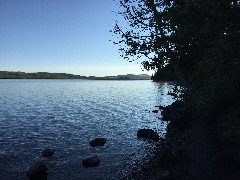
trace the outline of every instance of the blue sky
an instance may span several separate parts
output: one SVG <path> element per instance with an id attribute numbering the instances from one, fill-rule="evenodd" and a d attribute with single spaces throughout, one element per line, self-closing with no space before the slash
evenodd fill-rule
<path id="1" fill-rule="evenodd" d="M 113 0 L 0 0 L 0 70 L 34 72 L 63 72 L 84 75 L 94 75 L 99 76 L 125 74 L 129 73 L 138 74 L 145 73 L 152 74 L 146 71 L 142 72 L 139 64 L 135 63 L 130 63 L 124 60 L 119 57 L 118 47 L 113 45 L 109 40 L 114 38 L 109 31 L 114 24 L 116 17 L 112 11 L 117 11 L 118 7 Z"/>

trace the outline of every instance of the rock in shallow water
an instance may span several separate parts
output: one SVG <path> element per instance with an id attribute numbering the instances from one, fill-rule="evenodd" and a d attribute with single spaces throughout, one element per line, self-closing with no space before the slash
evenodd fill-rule
<path id="1" fill-rule="evenodd" d="M 94 138 L 96 139 L 92 140 L 89 142 L 90 146 L 94 147 L 98 146 L 102 146 L 106 143 L 107 139 L 105 138 Z"/>
<path id="2" fill-rule="evenodd" d="M 54 149 L 48 148 L 46 150 L 45 148 L 42 152 L 42 157 L 49 157 L 53 156 L 53 155 L 55 151 Z"/>
<path id="3" fill-rule="evenodd" d="M 154 141 L 158 141 L 160 138 L 158 134 L 158 133 L 151 129 L 139 129 L 137 132 L 137 137 L 140 138 L 145 138 L 150 139 Z"/>
<path id="4" fill-rule="evenodd" d="M 100 159 L 96 156 L 93 156 L 89 157 L 83 160 L 82 163 L 83 167 L 94 167 L 99 166 L 100 162 Z"/>
<path id="5" fill-rule="evenodd" d="M 26 173 L 27 177 L 28 175 L 29 180 L 47 180 L 47 175 L 48 175 L 47 171 L 48 169 L 44 163 L 42 162 L 36 162 L 36 163 L 32 165 Z"/>

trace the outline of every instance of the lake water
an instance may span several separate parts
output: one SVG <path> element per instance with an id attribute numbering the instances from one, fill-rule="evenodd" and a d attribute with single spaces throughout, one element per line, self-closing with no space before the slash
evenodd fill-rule
<path id="1" fill-rule="evenodd" d="M 24 172 L 36 161 L 43 160 L 46 164 L 48 168 L 48 180 L 103 179 L 122 179 L 128 174 L 137 163 L 146 160 L 155 144 L 145 140 L 137 139 L 136 135 L 138 128 L 153 128 L 160 134 L 164 133 L 167 124 L 161 121 L 158 117 L 161 117 L 160 112 L 156 113 L 148 112 L 157 109 L 156 105 L 168 105 L 173 102 L 172 98 L 166 93 L 173 87 L 166 83 L 156 83 L 149 81 L 105 81 L 83 80 L 0 80 L 0 171 L 1 179 L 8 180 L 27 179 Z M 82 159 L 92 155 L 97 155 L 101 160 L 100 166 L 92 168 L 82 168 Z M 89 145 L 89 141 L 97 137 L 104 137 L 108 139 L 107 143 L 102 147 L 94 148 Z M 41 150 L 49 147 L 57 150 L 52 158 L 41 158 Z"/>

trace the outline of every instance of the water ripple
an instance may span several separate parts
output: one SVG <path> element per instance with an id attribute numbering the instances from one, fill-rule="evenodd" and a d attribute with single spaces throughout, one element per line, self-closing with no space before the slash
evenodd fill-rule
<path id="1" fill-rule="evenodd" d="M 122 177 L 130 171 L 132 166 L 149 154 L 154 144 L 136 138 L 136 133 L 139 128 L 154 128 L 160 133 L 164 132 L 167 124 L 157 119 L 162 115 L 151 113 L 145 110 L 153 110 L 156 105 L 167 105 L 173 102 L 171 97 L 167 95 L 167 92 L 172 86 L 168 84 L 155 83 L 148 81 L 109 81 L 59 80 L 0 80 L 0 128 L 0 169 L 3 179 L 22 179 L 26 178 L 24 173 L 31 164 L 38 160 L 44 160 L 48 166 L 49 170 L 49 179 L 117 179 Z M 96 168 L 83 168 L 81 164 L 82 159 L 87 156 L 97 154 L 101 160 L 100 166 Z M 97 137 L 104 137 L 108 139 L 107 143 L 102 148 L 93 148 L 89 146 L 89 140 Z M 41 150 L 48 147 L 54 148 L 56 152 L 53 157 L 47 160 L 41 157 Z"/>

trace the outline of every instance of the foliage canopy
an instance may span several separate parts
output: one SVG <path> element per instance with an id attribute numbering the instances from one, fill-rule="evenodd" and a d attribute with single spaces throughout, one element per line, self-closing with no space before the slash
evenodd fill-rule
<path id="1" fill-rule="evenodd" d="M 145 69 L 155 69 L 157 73 L 167 67 L 171 66 L 182 85 L 186 87 L 191 92 L 192 96 L 199 97 L 205 102 L 227 91 L 239 80 L 240 73 L 240 0 L 115 0 L 120 5 L 121 9 L 119 13 L 130 26 L 122 28 L 117 22 L 112 32 L 120 38 L 114 43 L 119 45 L 119 49 L 121 52 L 121 56 L 130 61 L 140 61 Z"/>

